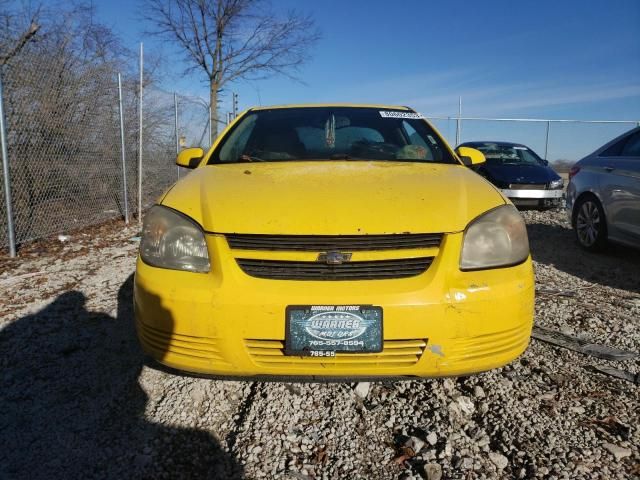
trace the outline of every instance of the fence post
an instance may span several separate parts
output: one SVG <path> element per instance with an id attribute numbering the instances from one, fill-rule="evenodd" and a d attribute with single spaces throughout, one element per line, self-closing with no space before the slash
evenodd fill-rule
<path id="1" fill-rule="evenodd" d="M 12 203 L 10 177 L 7 141 L 6 134 L 6 129 L 4 107 L 4 101 L 2 83 L 2 67 L 0 64 L 0 138 L 2 157 L 3 176 L 5 197 L 7 220 L 7 231 L 9 243 L 9 251 L 11 258 L 16 256 L 15 232 L 13 222 Z"/>
<path id="2" fill-rule="evenodd" d="M 547 160 L 548 160 L 548 152 L 549 138 L 549 134 L 551 121 L 549 120 L 548 119 L 546 126 L 545 145 L 545 150 L 544 159 Z"/>
<path id="3" fill-rule="evenodd" d="M 138 222 L 141 226 L 142 222 L 142 165 L 143 147 L 142 143 L 143 139 L 143 65 L 143 42 L 140 43 L 139 76 L 139 147 L 138 170 Z"/>
<path id="4" fill-rule="evenodd" d="M 174 119 L 175 137 L 176 157 L 179 153 L 179 146 L 178 117 L 178 110 L 177 95 L 174 91 Z M 180 179 L 180 166 L 177 166 L 177 178 Z"/>
<path id="5" fill-rule="evenodd" d="M 123 193 L 124 203 L 125 223 L 129 225 L 129 213 L 128 202 L 127 187 L 126 164 L 125 142 L 124 125 L 123 102 L 122 97 L 121 75 L 119 72 L 117 76 L 118 80 L 118 90 L 119 108 L 120 126 L 121 146 L 122 168 Z"/>
<path id="6" fill-rule="evenodd" d="M 461 138 L 462 120 L 461 115 L 462 117 L 462 101 L 460 96 L 459 99 L 459 109 L 458 116 L 456 124 L 456 146 L 460 144 L 461 142 Z"/>
<path id="7" fill-rule="evenodd" d="M 212 135 L 212 123 L 211 118 L 212 120 L 212 113 L 211 106 L 210 104 L 208 108 L 209 120 L 209 148 L 211 147 L 213 142 Z"/>

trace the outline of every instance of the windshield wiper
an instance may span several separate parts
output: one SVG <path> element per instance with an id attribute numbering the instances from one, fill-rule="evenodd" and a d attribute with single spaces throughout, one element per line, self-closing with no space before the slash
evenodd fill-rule
<path id="1" fill-rule="evenodd" d="M 331 154 L 328 158 L 330 160 L 368 160 L 370 159 L 359 157 L 355 157 L 345 153 L 333 153 L 335 154 Z"/>
<path id="2" fill-rule="evenodd" d="M 265 161 L 264 159 L 257 157 L 243 154 L 239 157 L 238 157 L 236 161 L 239 162 L 261 162 Z"/>

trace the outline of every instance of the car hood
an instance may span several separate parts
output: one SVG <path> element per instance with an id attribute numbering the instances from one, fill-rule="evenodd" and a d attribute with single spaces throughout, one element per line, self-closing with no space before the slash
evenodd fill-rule
<path id="1" fill-rule="evenodd" d="M 479 175 L 460 165 L 431 164 L 390 161 L 385 162 L 353 161 L 309 161 L 206 165 L 195 170 L 175 184 L 162 200 L 162 204 L 182 212 L 197 221 L 208 232 L 225 233 L 338 235 L 451 232 L 463 230 L 470 220 L 482 213 L 505 202 L 500 193 Z"/>
<path id="2" fill-rule="evenodd" d="M 486 163 L 481 167 L 491 180 L 507 184 L 512 183 L 529 184 L 544 184 L 560 178 L 557 173 L 547 166 L 525 165 L 507 165 Z"/>

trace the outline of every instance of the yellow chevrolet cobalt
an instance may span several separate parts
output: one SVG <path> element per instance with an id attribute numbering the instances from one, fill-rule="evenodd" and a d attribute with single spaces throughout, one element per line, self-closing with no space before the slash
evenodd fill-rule
<path id="1" fill-rule="evenodd" d="M 135 278 L 135 310 L 138 336 L 145 352 L 165 366 L 197 374 L 244 376 L 344 377 L 401 376 L 431 377 L 473 374 L 503 365 L 518 357 L 528 346 L 533 320 L 534 284 L 526 227 L 519 213 L 497 189 L 467 167 L 485 161 L 482 153 L 467 147 L 454 152 L 423 116 L 406 107 L 335 104 L 253 108 L 243 113 L 221 134 L 209 152 L 194 148 L 181 151 L 177 164 L 194 170 L 179 181 L 146 213 Z"/>

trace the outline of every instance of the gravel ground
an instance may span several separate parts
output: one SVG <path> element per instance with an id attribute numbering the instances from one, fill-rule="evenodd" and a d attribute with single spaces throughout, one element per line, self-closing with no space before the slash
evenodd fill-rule
<path id="1" fill-rule="evenodd" d="M 608 362 L 533 340 L 525 354 L 509 366 L 468 378 L 361 383 L 293 383 L 203 380 L 174 375 L 148 365 L 138 349 L 132 325 L 132 277 L 137 244 L 130 240 L 136 229 L 114 224 L 72 235 L 65 243 L 56 239 L 24 249 L 18 261 L 0 260 L 0 430 L 0 479 L 44 478 L 404 478 L 636 478 L 640 477 L 639 386 L 587 370 L 588 365 L 610 365 L 635 373 L 640 372 L 640 361 Z M 640 252 L 617 247 L 602 255 L 585 254 L 576 246 L 562 212 L 524 212 L 528 225 L 537 278 L 536 324 L 611 346 L 640 352 Z"/>

